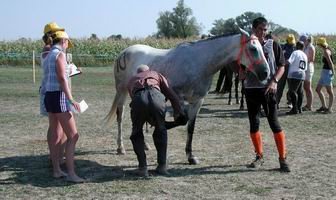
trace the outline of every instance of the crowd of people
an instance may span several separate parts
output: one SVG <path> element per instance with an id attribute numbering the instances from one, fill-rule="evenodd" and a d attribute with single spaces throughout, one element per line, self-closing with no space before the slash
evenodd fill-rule
<path id="1" fill-rule="evenodd" d="M 312 81 L 314 73 L 314 67 L 316 50 L 314 46 L 313 36 L 309 35 L 301 35 L 298 42 L 295 44 L 295 36 L 289 33 L 286 44 L 282 46 L 285 56 L 287 65 L 286 71 L 283 77 L 284 82 L 278 88 L 278 103 L 279 105 L 285 83 L 288 82 L 288 88 L 287 103 L 291 109 L 291 110 L 285 114 L 298 114 L 307 111 L 313 111 L 313 96 Z M 315 89 L 321 101 L 321 107 L 315 110 L 318 112 L 328 114 L 333 112 L 332 107 L 334 98 L 332 81 L 334 77 L 334 67 L 332 53 L 331 49 L 328 44 L 325 37 L 319 37 L 316 43 L 317 47 L 321 48 L 323 53 L 322 60 L 323 65 L 319 80 Z M 322 90 L 325 86 L 329 99 L 328 106 L 326 103 L 324 94 Z M 306 104 L 302 107 L 303 97 L 304 99 L 303 91 L 305 92 L 306 100 Z"/>
<path id="2" fill-rule="evenodd" d="M 264 54 L 270 67 L 270 74 L 266 81 L 260 82 L 252 72 L 246 71 L 244 75 L 244 84 L 250 128 L 249 132 L 256 156 L 252 163 L 247 166 L 253 168 L 259 168 L 264 162 L 264 156 L 262 134 L 259 129 L 260 123 L 260 113 L 262 108 L 273 134 L 279 156 L 280 172 L 291 172 L 287 159 L 286 137 L 278 119 L 278 109 L 286 83 L 288 83 L 288 91 L 285 98 L 292 109 L 285 113 L 291 115 L 313 110 L 312 78 L 314 74 L 315 50 L 313 36 L 302 35 L 297 43 L 294 34 L 288 34 L 285 45 L 280 45 L 277 41 L 273 40 L 271 35 L 267 33 L 268 21 L 262 17 L 254 19 L 252 26 L 252 32 L 258 39 L 264 50 Z M 65 177 L 67 181 L 78 183 L 86 181 L 76 174 L 74 158 L 75 148 L 79 137 L 73 112 L 73 108 L 80 112 L 80 107 L 72 95 L 70 84 L 70 71 L 66 58 L 66 50 L 74 46 L 65 30 L 53 22 L 44 27 L 43 40 L 45 44 L 42 51 L 41 59 L 42 67 L 44 71 L 40 89 L 40 101 L 41 115 L 48 116 L 49 122 L 47 138 L 52 168 L 52 177 L 57 178 Z M 185 125 L 188 120 L 187 115 L 181 107 L 176 93 L 170 88 L 166 79 L 162 74 L 152 70 L 146 65 L 140 65 L 136 74 L 132 77 L 127 86 L 132 101 L 130 105 L 131 109 L 132 133 L 130 138 L 138 161 L 138 175 L 148 177 L 144 137 L 142 130 L 145 121 L 154 126 L 153 140 L 157 151 L 157 174 L 168 175 L 167 166 L 167 143 L 168 139 L 167 130 L 167 122 L 165 121 L 166 99 L 170 100 L 175 112 L 175 125 Z M 322 59 L 323 67 L 316 89 L 322 106 L 315 111 L 323 113 L 332 113 L 332 108 L 334 96 L 333 92 L 332 81 L 335 73 L 331 48 L 329 48 L 326 38 L 322 37 L 317 40 L 316 45 L 321 48 L 323 55 Z M 215 92 L 221 92 L 222 81 L 225 70 L 222 70 Z M 322 88 L 325 87 L 329 96 L 327 105 Z M 302 107 L 305 92 L 306 98 L 306 104 Z M 61 166 L 65 163 L 66 171 Z"/>

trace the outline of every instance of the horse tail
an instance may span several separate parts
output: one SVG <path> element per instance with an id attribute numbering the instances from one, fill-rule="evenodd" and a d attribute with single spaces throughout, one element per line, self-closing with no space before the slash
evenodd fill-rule
<path id="1" fill-rule="evenodd" d="M 123 88 L 118 87 L 118 82 L 119 84 L 120 80 L 118 80 L 116 74 L 119 73 L 120 70 L 125 70 L 126 66 L 126 63 L 125 66 L 123 66 L 121 64 L 121 59 L 125 60 L 125 54 L 124 52 L 119 55 L 114 64 L 115 81 L 116 87 L 116 94 L 114 98 L 113 103 L 111 107 L 109 112 L 104 119 L 105 123 L 105 125 L 110 125 L 116 119 L 117 113 L 117 109 L 119 105 L 123 105 L 124 102 L 127 94 L 126 91 L 125 92 Z"/>
<path id="2" fill-rule="evenodd" d="M 112 124 L 112 123 L 116 118 L 117 107 L 119 103 L 120 99 L 120 96 L 118 92 L 117 93 L 115 97 L 112 105 L 109 112 L 105 118 L 104 117 L 104 121 L 107 123 L 105 124 Z"/>

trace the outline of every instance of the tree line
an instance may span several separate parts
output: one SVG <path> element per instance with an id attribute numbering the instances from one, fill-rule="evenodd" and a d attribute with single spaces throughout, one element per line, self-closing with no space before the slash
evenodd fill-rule
<path id="1" fill-rule="evenodd" d="M 169 39 L 174 38 L 182 38 L 195 37 L 195 36 L 199 37 L 202 30 L 201 26 L 193 15 L 192 9 L 185 4 L 183 0 L 178 0 L 176 7 L 171 10 L 173 11 L 163 11 L 159 13 L 159 17 L 156 21 L 158 31 L 154 34 L 149 37 L 158 38 L 165 38 Z M 230 33 L 234 33 L 239 31 L 239 27 L 251 33 L 252 26 L 252 22 L 255 18 L 260 17 L 266 17 L 261 13 L 248 11 L 234 18 L 224 19 L 218 19 L 214 21 L 213 26 L 209 31 L 210 35 L 220 35 Z M 288 28 L 282 26 L 273 22 L 269 22 L 269 30 L 273 35 L 278 36 L 283 36 L 291 33 L 297 36 L 299 35 L 295 30 Z M 123 39 L 122 35 L 118 34 L 119 35 L 112 35 L 107 38 L 109 40 L 118 40 Z M 94 41 L 99 40 L 96 34 L 92 34 L 88 39 Z M 201 36 L 204 37 L 205 35 Z"/>

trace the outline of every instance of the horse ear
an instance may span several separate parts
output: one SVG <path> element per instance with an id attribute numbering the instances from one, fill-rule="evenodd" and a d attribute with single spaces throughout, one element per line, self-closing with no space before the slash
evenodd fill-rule
<path id="1" fill-rule="evenodd" d="M 246 31 L 243 29 L 239 27 L 240 33 L 247 36 L 248 37 L 251 35 Z"/>

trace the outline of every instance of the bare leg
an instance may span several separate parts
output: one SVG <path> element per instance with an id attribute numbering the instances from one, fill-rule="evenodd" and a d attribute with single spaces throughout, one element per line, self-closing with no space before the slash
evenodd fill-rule
<path id="1" fill-rule="evenodd" d="M 326 86 L 327 92 L 329 96 L 329 102 L 328 107 L 327 107 L 329 111 L 332 111 L 332 107 L 334 98 L 333 90 L 332 86 L 328 86 L 327 87 Z"/>
<path id="2" fill-rule="evenodd" d="M 317 92 L 321 102 L 323 108 L 326 108 L 325 98 L 323 92 L 322 91 L 322 87 L 319 83 L 316 88 L 316 92 Z"/>
<path id="3" fill-rule="evenodd" d="M 84 182 L 84 179 L 80 178 L 76 173 L 75 170 L 74 157 L 75 147 L 79 137 L 76 126 L 76 123 L 72 113 L 56 113 L 56 115 L 60 122 L 63 128 L 63 129 L 67 136 L 66 149 L 66 154 L 65 152 L 66 158 L 66 164 L 68 172 L 68 175 L 67 180 L 71 182 L 75 182 L 77 183 Z"/>
<path id="4" fill-rule="evenodd" d="M 61 177 L 66 176 L 66 173 L 61 170 L 60 165 L 59 155 L 61 146 L 61 142 L 63 135 L 64 134 L 61 126 L 55 114 L 51 113 L 49 113 L 49 126 L 47 138 L 49 148 L 50 152 L 50 157 L 52 162 L 53 170 L 53 177 L 57 178 Z"/>
<path id="5" fill-rule="evenodd" d="M 63 134 L 63 136 L 61 140 L 59 156 L 60 164 L 63 164 L 64 162 L 64 158 L 66 150 L 65 151 L 67 139 L 66 135 L 63 130 L 62 128 Z"/>
<path id="6" fill-rule="evenodd" d="M 306 81 L 305 79 L 304 84 L 304 88 L 306 95 L 306 106 L 304 106 L 310 109 L 312 109 L 313 91 L 312 93 L 311 81 L 310 83 L 310 81 Z"/>

